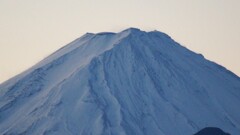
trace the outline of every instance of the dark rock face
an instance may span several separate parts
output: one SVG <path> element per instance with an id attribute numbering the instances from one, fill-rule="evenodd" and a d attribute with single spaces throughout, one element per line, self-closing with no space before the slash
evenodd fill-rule
<path id="1" fill-rule="evenodd" d="M 220 129 L 219 128 L 211 127 L 207 127 L 203 129 L 198 132 L 199 133 L 193 134 L 196 135 L 231 135 L 227 133 L 226 133 Z"/>

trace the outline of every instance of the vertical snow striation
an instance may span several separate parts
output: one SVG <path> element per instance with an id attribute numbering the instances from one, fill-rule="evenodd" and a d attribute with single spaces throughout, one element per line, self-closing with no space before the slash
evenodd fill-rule
<path id="1" fill-rule="evenodd" d="M 240 78 L 224 68 L 214 63 L 207 60 L 201 55 L 195 53 L 180 45 L 165 34 L 157 31 L 145 32 L 135 28 L 131 28 L 118 33 L 112 33 L 106 32 L 95 34 L 88 33 L 57 51 L 25 72 L 0 85 L 0 134 L 37 134 L 52 135 L 56 134 L 73 135 L 83 134 L 106 135 L 170 135 L 191 135 L 206 127 L 218 127 L 233 135 L 238 135 L 240 132 Z"/>
<path id="2" fill-rule="evenodd" d="M 122 120 L 121 112 L 120 108 L 121 109 L 120 105 L 110 89 L 108 85 L 108 83 L 106 79 L 105 72 L 106 72 L 103 66 L 102 60 L 100 60 L 97 58 L 96 58 L 91 62 L 90 66 L 89 71 L 91 74 L 89 81 L 90 89 L 91 91 L 96 97 L 97 102 L 100 106 L 101 110 L 103 114 L 102 118 L 104 122 L 104 130 L 103 134 L 108 134 L 123 135 L 125 134 L 120 124 L 121 124 L 121 118 Z"/>

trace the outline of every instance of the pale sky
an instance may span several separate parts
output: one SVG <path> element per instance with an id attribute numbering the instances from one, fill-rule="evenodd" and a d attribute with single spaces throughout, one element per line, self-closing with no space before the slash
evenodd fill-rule
<path id="1" fill-rule="evenodd" d="M 0 83 L 18 74 L 32 66 L 59 48 L 63 46 L 87 32 L 91 32 L 95 33 L 105 31 L 118 32 L 129 27 L 136 27 L 146 31 L 154 30 L 158 30 L 168 34 L 175 40 L 184 46 L 196 52 L 201 53 L 209 60 L 214 61 L 232 71 L 240 77 L 240 0 L 0 0 Z"/>

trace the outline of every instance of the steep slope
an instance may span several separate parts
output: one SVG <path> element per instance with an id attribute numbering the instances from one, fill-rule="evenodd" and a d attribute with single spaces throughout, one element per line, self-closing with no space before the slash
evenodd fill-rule
<path id="1" fill-rule="evenodd" d="M 218 127 L 231 134 L 236 135 L 240 134 L 240 78 L 224 68 L 214 63 L 207 60 L 201 55 L 192 52 L 178 44 L 165 34 L 157 31 L 149 32 L 140 31 L 139 29 L 130 28 L 119 33 L 110 33 L 86 34 L 48 57 L 30 69 L 19 75 L 0 85 L 0 134 L 70 134 L 119 135 L 153 135 L 157 134 L 166 135 L 191 135 L 206 127 Z"/>

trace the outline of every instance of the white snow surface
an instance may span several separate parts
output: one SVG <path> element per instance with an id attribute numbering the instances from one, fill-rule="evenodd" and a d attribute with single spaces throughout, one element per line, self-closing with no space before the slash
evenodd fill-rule
<path id="1" fill-rule="evenodd" d="M 0 85 L 0 134 L 53 135 L 191 135 L 206 127 L 217 127 L 233 135 L 240 135 L 240 78 L 220 65 L 207 60 L 201 55 L 195 53 L 180 45 L 164 33 L 156 31 L 147 32 L 134 28 L 130 28 L 118 33 L 109 33 L 109 32 L 94 34 L 88 33 L 57 51 L 34 66 L 21 74 L 7 81 Z"/>

